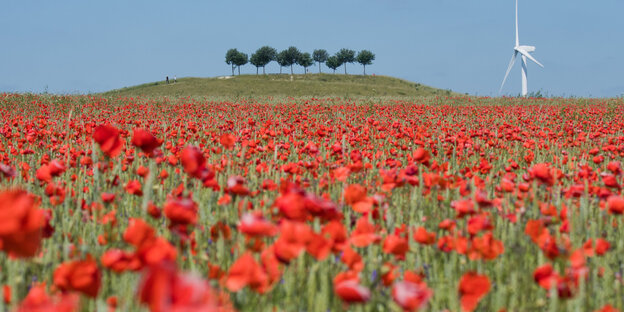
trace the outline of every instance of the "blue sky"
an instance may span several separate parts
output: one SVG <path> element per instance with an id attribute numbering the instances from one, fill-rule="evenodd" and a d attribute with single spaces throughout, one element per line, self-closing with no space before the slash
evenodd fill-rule
<path id="1" fill-rule="evenodd" d="M 4 0 L 0 12 L 0 91 L 19 91 L 67 93 L 96 92 L 164 79 L 166 75 L 205 77 L 229 75 L 230 69 L 223 59 L 227 49 L 236 48 L 250 54 L 262 45 L 269 45 L 280 50 L 292 45 L 309 52 L 321 47 L 333 53 L 343 47 L 357 50 L 368 49 L 376 53 L 376 62 L 367 68 L 367 73 L 394 76 L 457 92 L 488 96 L 496 96 L 513 50 L 514 40 L 514 0 L 338 0 L 292 1 L 281 0 L 137 1 L 118 0 L 98 1 L 59 1 Z M 624 39 L 623 0 L 584 1 L 578 0 L 520 0 L 520 42 L 538 47 L 533 55 L 545 65 L 545 69 L 529 64 L 529 91 L 540 91 L 557 96 L 619 96 L 624 94 Z M 520 68 L 517 62 L 502 93 L 516 95 L 520 92 Z M 350 73 L 362 73 L 361 65 L 353 64 L 347 68 Z M 266 67 L 269 73 L 279 72 L 279 67 L 274 63 Z M 255 73 L 255 67 L 248 65 L 240 70 L 244 73 Z"/>

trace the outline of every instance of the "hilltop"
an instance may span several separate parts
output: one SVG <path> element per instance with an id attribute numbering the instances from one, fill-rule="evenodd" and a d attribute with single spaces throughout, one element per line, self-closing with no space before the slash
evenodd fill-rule
<path id="1" fill-rule="evenodd" d="M 170 96 L 174 97 L 189 96 L 215 96 L 238 97 L 279 96 L 340 96 L 353 97 L 405 96 L 409 97 L 416 96 L 451 95 L 456 94 L 448 90 L 438 89 L 421 84 L 386 76 L 373 76 L 330 74 L 300 74 L 292 76 L 288 74 L 269 74 L 267 75 L 251 75 L 229 76 L 210 78 L 179 78 L 175 84 L 171 83 L 167 84 L 163 81 L 154 82 L 108 91 L 100 94 L 106 96 L 138 96 L 149 97 Z"/>

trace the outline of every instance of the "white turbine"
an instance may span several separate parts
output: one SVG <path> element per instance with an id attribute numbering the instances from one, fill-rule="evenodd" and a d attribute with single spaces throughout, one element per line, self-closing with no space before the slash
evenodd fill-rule
<path id="1" fill-rule="evenodd" d="M 535 46 L 520 45 L 519 41 L 518 20 L 518 0 L 516 0 L 516 38 L 514 50 L 513 54 L 504 78 L 500 88 L 499 93 L 502 92 L 503 87 L 508 76 L 515 62 L 516 58 L 519 52 L 521 54 L 522 62 L 522 96 L 526 96 L 528 94 L 528 90 L 527 67 L 527 58 L 534 62 L 538 65 L 543 68 L 544 66 L 533 57 L 530 53 L 536 50 Z"/>

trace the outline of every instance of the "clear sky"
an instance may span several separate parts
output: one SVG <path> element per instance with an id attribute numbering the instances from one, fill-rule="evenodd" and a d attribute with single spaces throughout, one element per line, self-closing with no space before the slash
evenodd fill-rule
<path id="1" fill-rule="evenodd" d="M 376 53 L 376 62 L 367 68 L 367 73 L 394 76 L 440 88 L 477 95 L 496 96 L 513 50 L 514 40 L 514 0 L 321 0 L 309 1 L 265 0 L 211 0 L 201 1 L 167 0 L 132 1 L 126 0 L 86 1 L 3 0 L 0 6 L 0 91 L 20 91 L 66 93 L 83 93 L 96 92 L 164 79 L 166 75 L 181 77 L 212 77 L 230 74 L 230 68 L 224 61 L 225 52 L 231 47 L 250 54 L 262 45 L 269 45 L 280 50 L 292 45 L 308 53 L 319 47 L 334 53 L 343 47 L 355 50 L 368 49 Z M 544 69 L 529 63 L 529 92 L 538 91 L 557 96 L 619 96 L 624 94 L 624 17 L 624 1 L 620 0 L 520 0 L 520 42 L 538 47 L 533 55 L 545 65 Z M 517 62 L 502 93 L 516 95 L 520 93 L 520 66 Z M 348 65 L 349 73 L 362 73 L 361 65 Z M 279 66 L 274 63 L 266 67 L 269 73 L 279 72 Z M 242 68 L 242 73 L 255 73 L 255 67 L 247 65 Z"/>

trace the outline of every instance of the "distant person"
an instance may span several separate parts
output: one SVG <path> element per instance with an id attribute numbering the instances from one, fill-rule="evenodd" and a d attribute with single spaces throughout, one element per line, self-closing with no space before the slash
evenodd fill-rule
<path id="1" fill-rule="evenodd" d="M 169 78 L 170 77 L 166 76 L 166 84 L 169 84 Z"/>
<path id="2" fill-rule="evenodd" d="M 174 76 L 173 81 L 174 85 L 177 81 L 177 78 L 175 74 Z"/>

